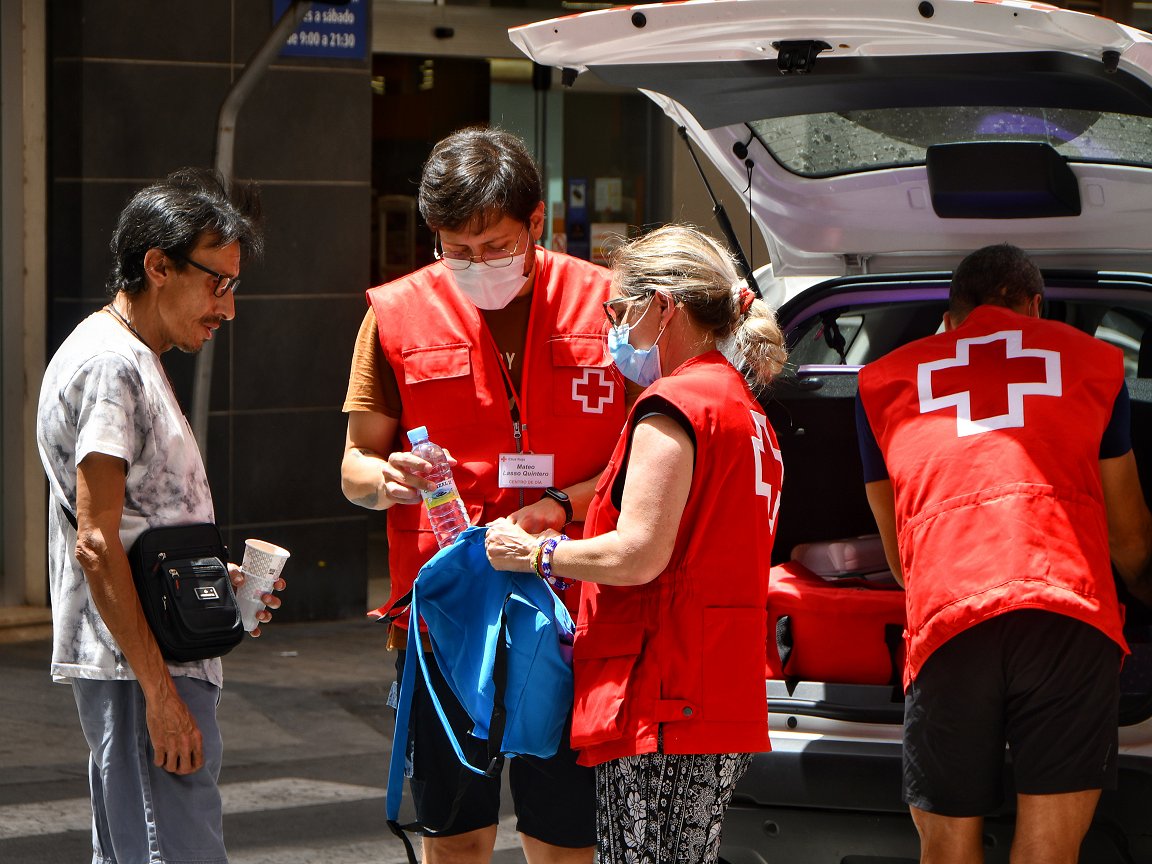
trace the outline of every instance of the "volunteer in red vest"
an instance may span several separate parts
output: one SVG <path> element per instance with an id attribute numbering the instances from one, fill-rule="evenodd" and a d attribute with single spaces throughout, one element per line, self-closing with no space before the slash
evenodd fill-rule
<path id="1" fill-rule="evenodd" d="M 613 258 L 614 299 L 604 305 L 610 323 L 609 348 L 622 373 L 646 388 L 633 408 L 590 508 L 583 541 L 550 532 L 535 537 L 510 520 L 496 520 L 485 537 L 489 558 L 497 568 L 536 573 L 556 583 L 583 582 L 574 649 L 575 696 L 572 741 L 583 765 L 596 766 L 599 862 L 711 862 L 717 859 L 723 813 L 754 752 L 769 750 L 764 680 L 768 573 L 783 470 L 774 433 L 745 378 L 717 347 L 737 358 L 757 387 L 768 384 L 787 356 L 772 311 L 739 282 L 731 257 L 714 241 L 688 226 L 667 226 L 622 247 Z"/>
<path id="2" fill-rule="evenodd" d="M 1022 250 L 1004 243 L 974 251 L 955 270 L 943 331 L 900 348 L 860 370 L 857 414 L 867 492 L 891 568 L 907 591 L 904 751 L 904 794 L 921 837 L 923 862 L 983 862 L 982 819 L 1000 804 L 1005 744 L 1010 751 L 1017 799 L 1012 862 L 1075 862 L 1102 789 L 1115 787 L 1117 768 L 1118 675 L 1126 647 L 1112 564 L 1138 599 L 1152 599 L 1147 570 L 1152 541 L 1152 520 L 1143 498 L 1132 449 L 1122 351 L 1062 323 L 1040 319 L 1044 279 Z"/>
<path id="3" fill-rule="evenodd" d="M 609 278 L 604 268 L 536 246 L 545 225 L 540 176 L 522 140 L 500 130 L 475 128 L 457 132 L 437 144 L 424 167 L 418 197 L 422 218 L 435 233 L 435 262 L 403 278 L 368 291 L 369 308 L 357 340 L 347 397 L 348 433 L 341 474 L 344 493 L 352 502 L 372 510 L 387 510 L 391 598 L 377 613 L 383 616 L 410 588 L 417 572 L 437 549 L 419 492 L 434 486 L 421 475 L 430 466 L 411 453 L 404 433 L 420 425 L 455 458 L 454 476 L 473 524 L 506 516 L 535 532 L 581 520 L 625 418 L 625 388 L 605 349 L 602 303 L 608 296 Z M 411 788 L 418 821 L 436 834 L 423 839 L 425 862 L 488 862 L 493 852 L 500 805 L 500 779 L 477 778 L 461 767 L 425 693 L 415 693 L 410 738 L 413 771 Z M 510 760 L 510 780 L 525 856 L 531 864 L 587 864 L 593 860 L 595 837 L 593 775 L 566 749 L 549 761 Z M 408 621 L 402 616 L 391 627 L 388 646 L 404 648 Z M 472 725 L 458 702 L 448 708 L 463 739 Z M 405 651 L 397 650 L 397 681 L 403 668 Z M 439 693 L 450 693 L 441 678 Z"/>

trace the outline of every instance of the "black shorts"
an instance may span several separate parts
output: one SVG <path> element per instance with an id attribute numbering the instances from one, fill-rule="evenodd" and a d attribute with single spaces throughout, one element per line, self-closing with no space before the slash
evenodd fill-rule
<path id="1" fill-rule="evenodd" d="M 941 815 L 960 817 L 980 816 L 996 809 L 1003 800 L 1005 749 L 1008 745 L 1016 793 L 1053 794 L 1116 787 L 1117 766 L 1120 647 L 1095 627 L 1068 617 L 1039 610 L 1021 610 L 1003 614 L 959 633 L 929 657 L 906 693 L 904 735 L 904 799 L 909 805 Z"/>
<path id="2" fill-rule="evenodd" d="M 411 792 L 418 822 L 437 835 L 452 836 L 498 824 L 501 779 L 479 776 L 461 765 L 429 698 L 421 672 L 417 671 L 412 707 L 408 752 Z M 518 831 L 546 843 L 567 848 L 583 848 L 596 844 L 595 769 L 576 765 L 576 753 L 568 747 L 569 729 L 565 728 L 560 751 L 550 759 L 520 756 L 506 760 Z M 486 743 L 467 734 L 473 725 L 433 662 L 428 665 L 433 684 L 468 759 L 477 767 L 488 764 Z M 396 664 L 397 681 L 402 678 L 406 652 L 398 650 Z M 453 817 L 453 809 L 459 792 L 460 802 Z"/>

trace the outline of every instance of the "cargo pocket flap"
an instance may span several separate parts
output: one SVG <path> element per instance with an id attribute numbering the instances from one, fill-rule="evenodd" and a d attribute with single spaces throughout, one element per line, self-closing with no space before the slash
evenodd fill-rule
<path id="1" fill-rule="evenodd" d="M 470 376 L 471 372 L 470 347 L 465 343 L 412 349 L 402 355 L 406 383 L 411 384 L 432 380 Z"/>
<path id="2" fill-rule="evenodd" d="M 605 368 L 611 364 L 611 359 L 608 353 L 606 338 L 601 334 L 577 334 L 551 340 L 551 352 L 553 365 L 557 367 L 582 367 Z"/>

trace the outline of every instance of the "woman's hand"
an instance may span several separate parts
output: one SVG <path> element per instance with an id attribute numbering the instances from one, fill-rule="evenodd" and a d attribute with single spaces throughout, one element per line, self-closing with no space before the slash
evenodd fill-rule
<path id="1" fill-rule="evenodd" d="M 525 572 L 532 572 L 531 558 L 533 553 L 543 540 L 558 533 L 550 530 L 539 535 L 530 534 L 517 524 L 508 518 L 499 518 L 490 523 L 485 537 L 485 548 L 489 561 L 495 569 L 504 571 Z"/>

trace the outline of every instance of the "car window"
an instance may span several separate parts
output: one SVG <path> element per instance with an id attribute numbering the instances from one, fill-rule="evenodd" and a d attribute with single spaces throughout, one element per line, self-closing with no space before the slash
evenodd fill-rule
<path id="1" fill-rule="evenodd" d="M 880 304 L 827 311 L 802 323 L 788 333 L 790 363 L 797 368 L 806 365 L 863 365 L 913 340 L 937 332 L 947 303 L 940 301 Z M 838 335 L 843 341 L 841 352 Z"/>
<path id="2" fill-rule="evenodd" d="M 1096 331 L 1097 337 L 1119 348 L 1124 352 L 1125 360 L 1125 374 L 1130 377 L 1137 377 L 1139 368 L 1139 355 L 1142 338 L 1142 331 L 1136 330 L 1136 323 L 1129 317 L 1119 313 L 1109 312 Z"/>
<path id="3" fill-rule="evenodd" d="M 798 175 L 818 177 L 924 163 L 928 146 L 947 143 L 989 141 L 1044 142 L 1071 161 L 1152 166 L 1152 118 L 1088 110 L 1015 107 L 950 106 L 946 107 L 882 109 L 817 113 L 757 120 L 748 125 L 781 166 Z"/>
<path id="4" fill-rule="evenodd" d="M 789 359 L 791 367 L 840 365 L 860 367 L 913 340 L 939 332 L 946 303 L 941 300 L 927 301 L 866 305 L 827 310 L 788 328 Z M 1056 296 L 1046 302 L 1044 317 L 1066 323 L 1119 348 L 1124 354 L 1125 372 L 1128 377 L 1152 378 L 1152 298 L 1147 302 L 1127 300 L 1122 303 L 1088 297 L 1072 299 Z M 1143 368 L 1140 359 L 1142 345 L 1146 346 Z"/>

